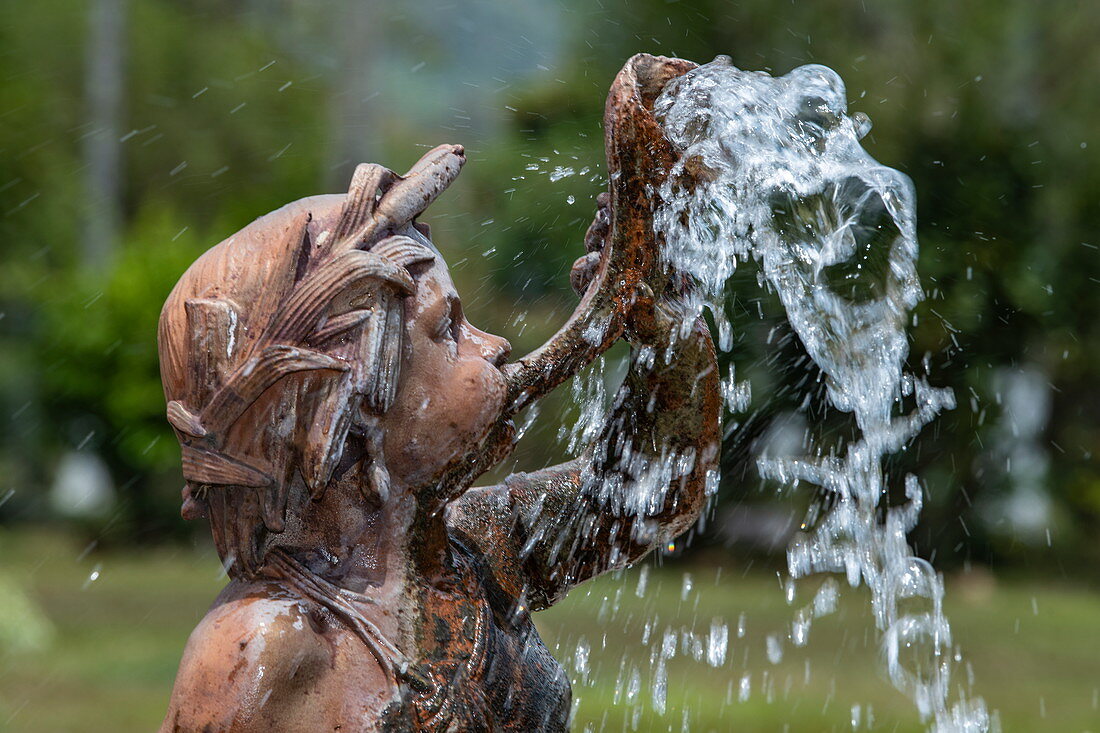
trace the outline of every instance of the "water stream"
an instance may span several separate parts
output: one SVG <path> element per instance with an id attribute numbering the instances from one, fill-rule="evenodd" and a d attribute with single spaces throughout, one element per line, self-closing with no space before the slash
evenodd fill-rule
<path id="1" fill-rule="evenodd" d="M 943 579 L 906 541 L 921 512 L 923 489 L 917 477 L 908 474 L 900 487 L 906 500 L 892 503 L 884 460 L 910 443 L 942 410 L 954 408 L 953 394 L 904 369 L 909 346 L 905 328 L 922 293 L 916 269 L 915 192 L 907 176 L 874 160 L 859 144 L 872 125 L 862 113 L 848 114 L 844 83 L 832 69 L 817 65 L 802 66 L 781 77 L 739 70 L 721 57 L 671 82 L 655 104 L 655 113 L 682 158 L 660 190 L 656 226 L 665 239 L 665 257 L 696 280 L 695 307 L 711 311 L 718 325 L 720 349 L 730 350 L 732 330 L 723 307 L 729 279 L 738 267 L 758 267 L 760 285 L 777 295 L 792 329 L 824 376 L 828 402 L 855 420 L 854 438 L 839 446 L 810 445 L 803 455 L 759 458 L 760 476 L 792 488 L 809 482 L 828 497 L 827 508 L 808 518 L 787 551 L 791 581 L 821 573 L 843 573 L 850 585 L 868 587 L 888 678 L 911 699 L 931 730 L 976 732 L 997 729 L 996 716 L 956 678 L 963 661 L 943 611 Z M 836 605 L 816 600 L 795 615 L 789 642 L 804 644 L 813 620 Z M 727 396 L 733 408 L 746 402 L 747 386 L 730 379 Z"/>

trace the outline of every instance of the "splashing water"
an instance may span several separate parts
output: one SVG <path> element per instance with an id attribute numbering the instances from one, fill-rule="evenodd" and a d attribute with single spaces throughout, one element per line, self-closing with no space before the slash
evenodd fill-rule
<path id="1" fill-rule="evenodd" d="M 775 292 L 803 346 L 825 376 L 827 396 L 834 407 L 853 416 L 860 434 L 838 453 L 811 446 L 805 457 L 761 458 L 761 475 L 791 486 L 806 480 L 828 493 L 832 506 L 812 527 L 806 526 L 788 549 L 789 573 L 795 579 L 815 573 L 844 573 L 851 585 L 867 585 L 889 677 L 895 686 L 909 696 L 933 731 L 987 731 L 997 726 L 982 700 L 951 686 L 951 673 L 961 660 L 942 609 L 943 581 L 930 564 L 914 555 L 905 537 L 918 521 L 923 492 L 915 476 L 904 478 L 906 505 L 887 506 L 883 459 L 909 443 L 941 410 L 954 408 L 953 394 L 903 370 L 908 350 L 905 323 L 922 294 L 916 270 L 915 193 L 908 177 L 875 161 L 858 142 L 870 129 L 870 119 L 859 113 L 848 115 L 844 84 L 833 70 L 817 65 L 802 66 L 781 77 L 738 70 L 723 56 L 670 82 L 654 105 L 654 112 L 682 157 L 660 189 L 656 226 L 665 239 L 665 258 L 697 281 L 696 308 L 711 310 L 719 327 L 719 347 L 729 351 L 732 331 L 723 309 L 726 282 L 740 263 L 758 262 L 762 284 Z M 805 644 L 812 618 L 835 607 L 835 589 L 796 616 L 792 641 Z M 769 640 L 769 658 L 783 653 L 778 641 Z M 903 399 L 916 406 L 903 414 Z"/>

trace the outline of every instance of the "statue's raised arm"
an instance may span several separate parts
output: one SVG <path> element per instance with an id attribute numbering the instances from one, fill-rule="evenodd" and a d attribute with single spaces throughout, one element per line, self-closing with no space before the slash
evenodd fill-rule
<path id="1" fill-rule="evenodd" d="M 640 55 L 630 60 L 616 79 L 608 98 L 605 125 L 611 194 L 600 194 L 596 218 L 584 239 L 588 253 L 573 266 L 572 281 L 582 300 L 573 316 L 549 343 L 505 369 L 512 377 L 513 404 L 523 405 L 584 365 L 622 336 L 632 343 L 628 373 L 614 400 L 599 437 L 574 461 L 535 472 L 510 476 L 503 485 L 470 490 L 451 505 L 448 518 L 453 530 L 489 555 L 499 583 L 532 609 L 544 608 L 559 599 L 570 587 L 607 570 L 628 565 L 687 530 L 699 516 L 718 456 L 719 406 L 718 370 L 709 331 L 704 323 L 685 310 L 679 296 L 680 279 L 662 265 L 654 232 L 652 191 L 670 168 L 674 155 L 649 110 L 665 82 L 695 66 L 682 60 Z"/>

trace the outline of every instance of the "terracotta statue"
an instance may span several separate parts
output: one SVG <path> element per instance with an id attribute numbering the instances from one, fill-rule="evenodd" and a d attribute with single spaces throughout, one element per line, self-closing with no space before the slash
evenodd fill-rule
<path id="1" fill-rule="evenodd" d="M 569 321 L 544 347 L 511 364 L 508 343 L 469 324 L 442 255 L 417 217 L 455 178 L 465 160 L 461 146 L 443 145 L 429 152 L 403 177 L 375 164 L 358 166 L 347 194 L 309 197 L 265 215 L 207 252 L 189 268 L 168 298 L 160 319 L 159 342 L 168 418 L 182 446 L 185 518 L 207 517 L 230 581 L 188 640 L 162 731 L 558 731 L 567 729 L 571 690 L 564 672 L 541 642 L 529 615 L 558 601 L 570 588 L 609 569 L 627 566 L 690 527 L 700 513 L 718 455 L 718 374 L 709 332 L 679 311 L 680 279 L 662 267 L 652 229 L 650 192 L 673 157 L 648 109 L 664 82 L 693 65 L 641 55 L 629 61 L 612 88 L 605 117 L 611 190 L 603 195 L 572 278 L 583 298 Z M 509 477 L 502 485 L 470 488 L 475 478 L 508 455 L 514 441 L 511 417 L 570 377 L 621 337 L 633 344 L 631 366 L 598 439 L 572 463 Z"/>

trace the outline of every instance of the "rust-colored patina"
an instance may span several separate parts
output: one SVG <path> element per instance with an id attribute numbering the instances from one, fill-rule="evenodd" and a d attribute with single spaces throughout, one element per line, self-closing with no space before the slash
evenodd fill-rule
<path id="1" fill-rule="evenodd" d="M 648 109 L 666 81 L 695 65 L 641 54 L 628 61 L 610 91 L 605 119 L 610 192 L 603 196 L 571 279 L 583 299 L 562 329 L 545 346 L 509 365 L 507 341 L 477 330 L 466 320 L 443 258 L 416 217 L 456 178 L 465 160 L 461 146 L 438 146 L 402 177 L 376 164 L 358 167 L 347 195 L 307 197 L 268 214 L 207 252 L 185 273 L 165 304 L 158 333 L 168 416 L 182 447 L 185 517 L 209 519 L 215 543 L 231 579 L 187 643 L 162 731 L 560 731 L 568 726 L 570 691 L 566 676 L 540 640 L 529 615 L 555 602 L 577 583 L 637 560 L 690 527 L 704 506 L 706 481 L 717 460 L 719 379 L 709 333 L 701 321 L 684 327 L 675 278 L 658 261 L 650 194 L 675 157 Z M 502 485 L 470 489 L 473 480 L 508 455 L 515 443 L 511 417 L 559 385 L 624 336 L 632 345 L 631 366 L 598 439 L 572 463 L 507 478 Z"/>

